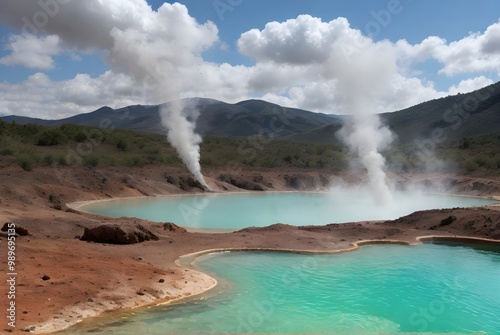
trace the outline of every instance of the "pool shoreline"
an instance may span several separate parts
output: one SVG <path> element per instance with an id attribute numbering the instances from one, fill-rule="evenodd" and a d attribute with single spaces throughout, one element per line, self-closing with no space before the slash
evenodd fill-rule
<path id="1" fill-rule="evenodd" d="M 145 199 L 178 198 L 176 199 L 199 197 L 214 195 L 219 196 L 246 195 L 266 195 L 289 194 L 320 194 L 322 195 L 335 194 L 328 190 L 304 191 L 291 191 L 269 191 L 257 192 L 253 191 L 231 192 L 198 192 L 186 194 L 164 194 L 149 196 L 125 197 L 98 199 L 68 203 L 65 205 L 70 209 L 79 213 L 86 214 L 95 215 L 107 218 L 120 218 L 117 216 L 109 216 L 99 213 L 85 210 L 85 207 L 97 204 L 105 204 L 109 202 L 131 201 Z M 154 222 L 172 222 L 192 233 L 218 233 L 222 234 L 237 231 L 253 225 L 237 227 L 224 227 L 216 228 L 191 226 L 182 224 L 175 219 L 170 218 L 165 220 L 159 220 L 146 217 L 142 219 Z M 452 193 L 426 192 L 421 192 L 422 195 L 450 197 L 488 200 L 495 201 L 495 203 L 472 207 L 500 207 L 500 196 L 491 195 L 489 196 L 475 196 Z M 344 218 L 335 223 L 364 221 L 357 218 Z M 397 217 L 385 218 L 373 218 L 367 220 L 369 221 L 392 220 Z M 125 215 L 119 217 L 137 218 L 141 219 L 141 215 Z M 408 215 L 415 211 L 428 209 L 423 209 L 413 209 L 405 214 L 399 213 L 401 216 Z M 297 226 L 302 224 L 290 223 L 285 220 L 283 222 Z M 325 225 L 329 223 L 322 222 L 317 225 Z M 442 207 L 446 209 L 452 207 Z"/>
<path id="2" fill-rule="evenodd" d="M 188 303 L 189 300 L 206 295 L 210 291 L 218 286 L 218 280 L 210 275 L 204 272 L 194 265 L 198 258 L 207 255 L 220 253 L 237 252 L 287 253 L 309 255 L 332 255 L 354 251 L 366 246 L 375 245 L 402 245 L 410 247 L 417 246 L 427 243 L 442 242 L 454 242 L 467 247 L 473 246 L 488 245 L 500 246 L 500 240 L 489 239 L 465 236 L 428 235 L 416 236 L 414 242 L 402 240 L 381 240 L 377 239 L 369 240 L 364 240 L 353 242 L 351 246 L 345 248 L 325 250 L 288 249 L 270 248 L 224 248 L 208 249 L 182 255 L 174 263 L 181 268 L 196 272 L 211 279 L 211 284 L 204 287 L 196 287 L 195 292 L 187 293 L 185 295 L 178 297 L 158 299 L 155 301 L 118 312 L 115 310 L 110 311 L 108 310 L 80 320 L 65 327 L 47 331 L 40 333 L 36 331 L 33 333 L 42 334 L 53 334 L 70 328 L 82 322 L 91 322 L 90 320 L 96 317 L 104 315 L 107 313 L 118 313 L 124 315 L 133 311 L 159 306 L 184 303 Z"/>
<path id="3" fill-rule="evenodd" d="M 64 204 L 73 210 L 88 214 L 93 214 L 79 209 L 84 206 L 99 203 L 103 203 L 111 201 L 127 200 L 151 198 L 162 198 L 181 197 L 200 196 L 210 194 L 224 195 L 245 194 L 266 194 L 277 193 L 275 194 L 284 193 L 302 193 L 321 194 L 330 192 L 326 190 L 322 191 L 314 191 L 286 190 L 282 191 L 261 191 L 263 192 L 251 191 L 225 192 L 201 192 L 183 193 L 163 194 L 144 196 L 120 197 L 106 198 L 73 202 Z M 454 193 L 428 192 L 422 192 L 428 194 L 448 196 L 459 197 L 483 199 L 499 201 L 500 202 L 500 196 L 495 195 L 481 196 L 469 195 Z M 498 204 L 486 205 L 487 206 L 500 206 L 499 202 Z"/>
<path id="4" fill-rule="evenodd" d="M 500 240 L 488 239 L 463 236 L 429 235 L 425 235 L 416 237 L 416 242 L 414 243 L 402 240 L 381 240 L 377 239 L 371 240 L 363 240 L 355 242 L 351 247 L 341 249 L 323 250 L 288 249 L 260 248 L 227 248 L 209 249 L 183 255 L 178 258 L 175 263 L 179 266 L 189 268 L 194 264 L 199 257 L 210 254 L 233 252 L 261 252 L 288 253 L 310 255 L 318 255 L 323 254 L 325 255 L 343 253 L 357 250 L 363 246 L 376 245 L 393 245 L 418 246 L 426 243 L 443 242 L 441 243 L 452 242 L 457 242 L 462 245 L 466 246 L 481 245 L 496 245 L 500 246 Z M 191 259 L 188 264 L 184 260 L 184 258 Z"/>

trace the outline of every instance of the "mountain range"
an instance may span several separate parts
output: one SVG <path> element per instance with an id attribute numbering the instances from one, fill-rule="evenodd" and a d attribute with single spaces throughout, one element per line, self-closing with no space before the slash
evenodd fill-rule
<path id="1" fill-rule="evenodd" d="M 342 126 L 345 116 L 317 113 L 299 109 L 284 107 L 261 100 L 249 100 L 231 104 L 216 100 L 203 98 L 187 98 L 183 102 L 189 112 L 198 111 L 199 115 L 196 124 L 196 131 L 203 135 L 222 136 L 242 136 L 265 135 L 272 133 L 274 137 L 283 138 L 304 142 L 325 143 L 337 142 L 336 133 Z M 400 142 L 405 143 L 421 138 L 446 135 L 447 139 L 456 139 L 500 132 L 500 82 L 470 93 L 455 95 L 429 101 L 395 112 L 380 114 L 381 120 L 396 133 Z M 14 121 L 21 125 L 31 123 L 54 126 L 66 123 L 98 127 L 106 119 L 111 120 L 113 127 L 145 132 L 164 132 L 160 116 L 161 106 L 169 107 L 169 103 L 162 105 L 135 105 L 117 109 L 104 107 L 92 112 L 57 120 L 47 120 L 18 116 L 6 116 L 0 118 L 6 122 Z"/>

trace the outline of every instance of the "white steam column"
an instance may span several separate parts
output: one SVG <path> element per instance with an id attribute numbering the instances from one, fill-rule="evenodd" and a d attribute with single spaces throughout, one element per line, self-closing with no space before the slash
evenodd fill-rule
<path id="1" fill-rule="evenodd" d="M 163 126 L 168 130 L 167 138 L 169 142 L 175 149 L 183 162 L 196 179 L 205 187 L 209 190 L 212 190 L 206 182 L 201 172 L 201 167 L 199 162 L 200 158 L 200 145 L 202 141 L 202 137 L 195 132 L 195 122 L 198 115 L 197 113 L 192 115 L 194 121 L 189 121 L 186 114 L 184 112 L 184 107 L 181 101 L 177 100 L 161 107 L 160 114 Z"/>
<path id="2" fill-rule="evenodd" d="M 369 189 L 373 194 L 374 200 L 381 205 L 386 205 L 392 202 L 392 193 L 385 171 L 385 159 L 380 152 L 390 145 L 393 140 L 393 134 L 380 120 L 377 114 L 377 104 L 384 92 L 390 91 L 391 81 L 397 72 L 394 55 L 386 52 L 386 48 L 381 48 L 379 44 L 366 43 L 366 47 L 359 49 L 348 57 L 339 57 L 335 61 L 346 63 L 342 67 L 337 63 L 335 67 L 335 75 L 337 79 L 337 89 L 342 95 L 346 111 L 350 116 L 339 133 L 340 137 L 358 158 L 367 171 Z"/>

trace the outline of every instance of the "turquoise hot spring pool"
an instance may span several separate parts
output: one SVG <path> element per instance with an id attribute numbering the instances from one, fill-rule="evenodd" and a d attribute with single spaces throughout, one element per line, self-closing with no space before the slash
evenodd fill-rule
<path id="1" fill-rule="evenodd" d="M 317 193 L 296 192 L 292 193 L 258 193 L 220 194 L 216 193 L 197 195 L 121 199 L 85 204 L 78 208 L 83 211 L 111 217 L 134 217 L 159 222 L 173 222 L 181 226 L 196 229 L 240 229 L 252 226 L 265 226 L 277 223 L 285 223 L 293 225 L 319 225 L 357 221 L 395 219 L 418 210 L 478 206 L 490 204 L 495 201 L 485 199 L 418 193 L 410 196 L 406 193 L 395 193 L 392 202 L 382 205 L 376 203 L 369 197 L 344 192 L 330 193 Z"/>
<path id="2" fill-rule="evenodd" d="M 331 334 L 345 335 L 440 334 L 500 334 L 500 255 L 498 247 L 489 249 L 435 244 L 425 244 L 418 246 L 387 245 L 365 246 L 355 251 L 326 255 L 310 255 L 283 253 L 234 252 L 209 254 L 197 258 L 193 266 L 217 278 L 220 284 L 203 296 L 173 305 L 159 306 L 116 317 L 104 316 L 69 329 L 61 334 L 117 334 L 121 335 L 144 334 Z M 296 225 L 315 225 L 365 220 L 392 219 L 424 209 L 480 206 L 494 202 L 484 199 L 425 194 L 411 195 L 395 193 L 393 203 L 382 206 L 365 197 L 341 193 L 243 193 L 230 195 L 216 194 L 125 199 L 93 203 L 82 206 L 80 210 L 113 217 L 136 217 L 161 222 L 169 221 L 190 228 L 215 229 L 238 229 L 251 226 L 264 226 L 280 222 Z"/>
<path id="3" fill-rule="evenodd" d="M 418 246 L 382 245 L 366 246 L 351 252 L 327 255 L 303 255 L 299 254 L 240 252 L 210 254 L 197 258 L 195 266 L 219 279 L 219 285 L 206 296 L 195 298 L 179 304 L 150 308 L 110 321 L 105 317 L 73 327 L 61 334 L 128 335 L 147 334 L 297 334 L 376 335 L 409 334 L 453 334 L 500 335 L 500 249 L 430 244 Z"/>

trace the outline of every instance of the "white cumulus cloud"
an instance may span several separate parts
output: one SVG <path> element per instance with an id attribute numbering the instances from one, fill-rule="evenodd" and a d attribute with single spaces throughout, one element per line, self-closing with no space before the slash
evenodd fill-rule
<path id="1" fill-rule="evenodd" d="M 442 67 L 438 72 L 448 76 L 453 76 L 458 74 L 477 73 L 492 72 L 496 74 L 500 74 L 500 22 L 491 25 L 482 33 L 472 33 L 465 37 L 457 41 L 452 41 L 448 43 L 445 39 L 435 36 L 431 36 L 420 43 L 415 45 L 410 45 L 405 40 L 400 41 L 396 44 L 404 56 L 414 61 L 424 61 L 428 59 L 434 59 L 441 63 Z"/>
<path id="2" fill-rule="evenodd" d="M 58 36 L 54 35 L 38 37 L 34 35 L 21 34 L 23 35 L 13 35 L 9 38 L 5 48 L 12 53 L 8 55 L 0 58 L 0 64 L 11 66 L 23 66 L 28 68 L 44 70 L 49 70 L 54 68 L 54 61 L 52 56 L 59 54 L 61 51 L 60 44 L 59 46 L 60 40 Z"/>
<path id="3" fill-rule="evenodd" d="M 105 105 L 116 108 L 134 104 L 149 104 L 149 100 L 145 96 L 136 86 L 135 82 L 128 76 L 107 71 L 106 73 L 94 78 L 86 74 L 80 74 L 69 80 L 53 82 L 46 74 L 37 73 L 18 84 L 0 83 L 0 114 L 29 116 L 47 119 L 58 119 L 95 110 Z"/>
<path id="4" fill-rule="evenodd" d="M 354 31 L 350 30 L 348 21 L 344 18 L 339 18 L 329 22 L 324 22 L 320 19 L 306 15 L 301 15 L 295 19 L 288 20 L 282 23 L 274 22 L 268 23 L 262 31 L 255 29 L 243 33 L 238 41 L 238 45 L 240 52 L 258 61 L 266 61 L 270 60 L 279 63 L 302 64 L 309 64 L 315 62 L 321 63 L 325 61 L 329 58 L 335 43 L 341 38 Z"/>
<path id="5" fill-rule="evenodd" d="M 212 22 L 197 22 L 184 5 L 165 3 L 155 11 L 143 0 L 87 0 L 47 1 L 43 4 L 57 4 L 44 10 L 37 0 L 5 0 L 0 2 L 0 22 L 22 32 L 7 39 L 3 47 L 9 52 L 0 61 L 4 65 L 21 66 L 47 71 L 57 66 L 53 56 L 64 54 L 79 60 L 79 53 L 100 53 L 109 70 L 99 76 L 81 73 L 69 80 L 53 81 L 45 74 L 38 73 L 17 84 L 0 83 L 0 113 L 39 116 L 54 118 L 90 111 L 104 105 L 115 107 L 138 103 L 155 104 L 182 97 L 199 96 L 234 102 L 250 98 L 261 98 L 288 106 L 328 113 L 349 113 L 347 101 L 352 93 L 374 96 L 370 108 L 377 112 L 388 112 L 408 107 L 427 100 L 476 89 L 493 82 L 488 73 L 500 74 L 500 22 L 493 24 L 483 32 L 471 34 L 457 41 L 449 41 L 433 35 L 414 45 L 404 41 L 375 41 L 350 25 L 347 19 L 339 18 L 326 22 L 319 18 L 303 15 L 281 22 L 270 22 L 262 29 L 253 29 L 241 34 L 237 44 L 240 53 L 254 60 L 251 66 L 209 62 L 202 57 L 205 50 L 220 46 L 218 27 Z M 431 59 L 436 60 L 442 65 L 439 74 L 453 77 L 460 73 L 462 81 L 447 89 L 439 90 L 417 70 L 416 65 Z M 47 20 L 43 21 L 40 12 L 45 13 Z M 464 78 L 463 74 L 470 74 L 470 78 Z"/>
<path id="6" fill-rule="evenodd" d="M 468 93 L 473 91 L 487 86 L 493 84 L 493 82 L 491 79 L 484 76 L 479 76 L 479 77 L 463 80 L 457 85 L 456 86 L 454 85 L 449 89 L 449 93 L 454 95 L 460 93 Z"/>

